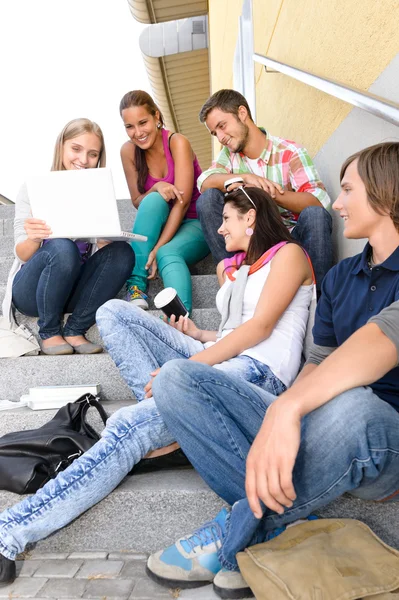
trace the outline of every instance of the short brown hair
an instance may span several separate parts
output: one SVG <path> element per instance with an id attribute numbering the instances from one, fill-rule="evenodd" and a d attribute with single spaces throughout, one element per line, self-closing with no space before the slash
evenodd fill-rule
<path id="1" fill-rule="evenodd" d="M 357 160 L 357 169 L 360 177 L 365 185 L 368 201 L 375 212 L 382 215 L 389 215 L 398 231 L 399 231 L 399 142 L 385 142 L 369 147 L 354 154 L 347 159 L 342 166 L 340 176 L 341 182 L 348 167 L 353 161 Z"/>
<path id="2" fill-rule="evenodd" d="M 238 118 L 238 111 L 240 106 L 244 106 L 248 113 L 249 118 L 253 120 L 248 103 L 243 95 L 236 91 L 231 89 L 221 89 L 215 93 L 205 102 L 200 111 L 199 115 L 199 119 L 201 123 L 205 122 L 209 114 L 213 109 L 218 108 L 224 112 L 233 114 Z"/>

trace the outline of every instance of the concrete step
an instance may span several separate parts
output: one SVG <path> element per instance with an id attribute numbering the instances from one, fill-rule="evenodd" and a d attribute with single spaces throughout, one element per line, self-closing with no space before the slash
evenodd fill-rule
<path id="1" fill-rule="evenodd" d="M 64 529 L 37 544 L 36 550 L 44 552 L 99 551 L 132 551 L 151 552 L 166 546 L 211 518 L 219 511 L 223 503 L 208 487 L 193 470 L 173 470 L 129 477 L 109 496 Z M 394 503 L 382 504 L 360 500 L 346 495 L 316 513 L 325 518 L 348 518 L 357 519 L 364 522 L 387 543 L 399 549 L 399 506 Z M 55 411 L 34 411 L 25 408 L 1 412 L 0 435 L 10 432 L 39 427 L 53 417 Z M 21 500 L 20 496 L 0 490 L 0 511 Z M 104 407 L 110 415 L 129 402 L 103 402 Z M 100 419 L 91 417 L 90 421 L 100 431 Z"/>
<path id="2" fill-rule="evenodd" d="M 0 205 L 0 219 L 4 220 L 5 219 L 13 219 L 15 214 L 15 207 L 12 205 Z"/>
<path id="3" fill-rule="evenodd" d="M 13 220 L 13 218 L 5 218 L 7 219 L 0 218 L 0 237 L 4 235 L 9 236 L 13 235 L 14 231 Z"/>
<path id="4" fill-rule="evenodd" d="M 56 414 L 57 410 L 39 410 L 35 411 L 25 407 L 10 410 L 1 411 L 0 426 L 0 437 L 12 431 L 19 431 L 32 429 L 40 427 L 51 419 Z M 109 401 L 105 400 L 102 403 L 108 415 L 113 414 L 117 409 L 137 403 L 132 399 L 128 400 Z M 88 420 L 94 427 L 100 433 L 103 427 L 101 419 L 95 409 L 91 408 L 88 413 Z"/>
<path id="5" fill-rule="evenodd" d="M 143 552 L 152 552 L 167 545 L 213 517 L 220 509 L 223 503 L 209 488 L 194 470 L 173 470 L 128 477 L 122 483 L 112 494 L 68 526 L 49 538 L 38 543 L 36 549 L 45 552 L 64 552 L 97 550 L 118 551 L 135 550 Z M 18 431 L 39 427 L 53 417 L 56 411 L 32 411 L 26 408 L 1 412 L 0 427 L 0 435 L 13 431 Z M 0 490 L 0 512 L 21 500 L 21 496 Z M 102 402 L 109 415 L 130 402 Z M 101 431 L 101 422 L 95 411 L 91 409 L 88 420 L 96 427 L 97 431 Z"/>
<path id="6" fill-rule="evenodd" d="M 47 385 L 100 384 L 103 398 L 107 400 L 132 400 L 134 396 L 120 375 L 118 370 L 111 358 L 107 353 L 96 355 L 44 356 L 46 355 L 20 357 L 16 358 L 1 359 L 0 400 L 17 401 L 24 394 L 28 392 L 29 387 Z"/>
<path id="7" fill-rule="evenodd" d="M 22 394 L 27 393 L 29 387 L 41 385 L 94 384 L 100 383 L 104 399 L 113 400 L 134 398 L 132 393 L 120 375 L 118 370 L 107 353 L 97 355 L 48 356 L 44 355 L 5 359 L 1 359 L 0 400 L 18 400 Z M 200 328 L 217 330 L 220 316 L 216 309 L 195 309 L 193 316 Z M 27 324 L 29 328 L 37 334 L 37 325 L 35 319 L 21 316 L 20 322 Z M 97 327 L 93 326 L 88 333 L 88 338 L 92 341 L 101 343 Z M 161 313 L 153 311 L 157 316 Z"/>
<path id="8" fill-rule="evenodd" d="M 10 235 L 4 236 L 0 236 L 0 257 L 12 257 L 13 255 L 14 241 L 14 237 Z"/>
<path id="9" fill-rule="evenodd" d="M 193 306 L 200 308 L 214 307 L 216 294 L 219 288 L 217 277 L 215 274 L 215 266 L 210 256 L 189 268 L 192 275 Z M 13 262 L 13 258 L 0 256 L 0 305 L 4 297 L 9 272 Z M 150 282 L 148 293 L 151 301 L 159 291 L 163 288 L 163 282 L 159 277 L 155 280 Z M 124 287 L 117 297 L 123 298 L 126 292 Z"/>
<path id="10" fill-rule="evenodd" d="M 198 308 L 193 310 L 192 318 L 199 328 L 209 330 L 217 330 L 220 322 L 220 315 L 216 308 Z M 25 325 L 38 337 L 38 332 L 37 319 L 20 314 L 22 313 L 17 313 L 16 317 L 19 324 L 23 323 Z M 97 326 L 93 325 L 87 332 L 87 338 L 91 341 L 103 345 Z M 162 311 L 151 310 L 148 312 L 158 318 L 162 315 Z"/>
<path id="11" fill-rule="evenodd" d="M 94 550 L 111 552 L 134 550 L 140 552 L 152 552 L 167 546 L 176 540 L 214 517 L 223 505 L 223 501 L 214 494 L 194 470 L 169 471 L 130 476 L 106 498 L 69 525 L 47 539 L 37 543 L 36 550 L 46 552 L 65 552 Z M 21 500 L 20 496 L 0 491 L 0 511 Z"/>
<path id="12" fill-rule="evenodd" d="M 129 477 L 107 498 L 61 531 L 37 544 L 37 551 L 56 552 L 87 551 L 91 550 L 124 551 L 130 550 L 150 552 L 168 545 L 215 515 L 223 504 L 194 471 L 188 470 L 180 471 L 176 470 Z M 399 506 L 395 503 L 383 504 L 361 500 L 345 495 L 316 513 L 325 518 L 353 518 L 364 522 L 387 543 L 399 549 Z M 6 433 L 39 427 L 53 417 L 55 411 L 32 411 L 26 408 L 1 412 L 0 427 L 0 436 Z M 20 496 L 0 490 L 0 511 L 21 500 Z M 103 405 L 109 415 L 132 402 L 126 401 L 104 401 Z M 102 423 L 94 410 L 89 412 L 89 421 L 100 431 Z"/>
<path id="13" fill-rule="evenodd" d="M 0 256 L 0 283 L 5 284 L 7 281 L 8 275 L 11 268 L 13 262 L 13 258 L 9 257 L 4 257 Z"/>
<path id="14" fill-rule="evenodd" d="M 216 275 L 193 275 L 192 278 L 193 300 L 193 306 L 200 308 L 213 308 L 215 305 L 215 298 L 219 287 Z M 150 282 L 148 293 L 150 300 L 150 305 L 153 306 L 152 300 L 163 287 L 163 281 L 159 278 Z M 6 289 L 6 284 L 0 285 L 0 306 L 2 304 Z M 124 286 L 117 297 L 120 298 L 124 298 L 126 294 L 126 290 Z"/>

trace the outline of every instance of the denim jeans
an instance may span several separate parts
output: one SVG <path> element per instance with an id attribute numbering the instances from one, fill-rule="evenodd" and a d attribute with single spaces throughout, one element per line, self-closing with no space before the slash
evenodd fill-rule
<path id="1" fill-rule="evenodd" d="M 152 398 L 119 410 L 108 420 L 100 441 L 35 494 L 0 514 L 0 553 L 11 559 L 24 550 L 26 544 L 42 539 L 70 522 L 109 494 L 148 452 L 169 445 L 175 440 L 168 430 Z M 112 300 L 98 311 L 99 328 L 114 359 L 122 362 L 118 365 L 129 386 L 143 399 L 143 388 L 149 377 L 149 372 L 170 358 L 183 356 L 187 358 L 204 347 L 200 344 L 138 308 L 130 306 L 124 301 Z M 218 370 L 236 371 L 238 378 L 249 377 L 268 389 L 280 389 L 281 384 L 266 367 L 247 357 L 238 357 L 216 366 Z"/>
<path id="2" fill-rule="evenodd" d="M 62 313 L 72 313 L 65 324 L 63 336 L 83 335 L 94 324 L 96 310 L 109 299 L 115 297 L 123 285 L 134 264 L 134 255 L 129 244 L 121 241 L 108 244 L 96 252 L 82 265 L 80 254 L 76 244 L 68 239 L 53 239 L 42 246 L 16 274 L 13 284 L 13 303 L 20 312 L 30 316 L 38 316 L 39 334 L 42 340 L 62 334 L 61 319 Z"/>
<path id="3" fill-rule="evenodd" d="M 210 253 L 207 245 L 198 219 L 184 219 L 178 230 L 170 241 L 159 248 L 156 257 L 159 272 L 165 287 L 172 287 L 176 289 L 179 296 L 190 314 L 192 309 L 192 289 L 191 278 L 188 266 L 201 260 Z M 128 286 L 135 285 L 145 293 L 148 285 L 148 273 L 145 268 L 149 254 L 156 244 L 167 221 L 170 214 L 170 206 L 159 193 L 155 192 L 149 194 L 141 201 L 132 232 L 147 235 L 147 242 L 131 242 L 135 254 L 136 260 L 134 268 L 127 282 Z"/>
<path id="4" fill-rule="evenodd" d="M 182 333 L 150 314 L 121 300 L 110 300 L 97 311 L 96 320 L 106 347 L 124 379 L 132 390 L 138 400 L 142 400 L 144 396 L 144 387 L 150 379 L 150 373 L 170 360 L 177 358 L 183 358 L 187 359 L 204 349 L 204 344 Z M 253 383 L 277 395 L 281 394 L 285 390 L 285 386 L 272 372 L 268 366 L 250 357 L 241 355 L 213 366 L 227 373 L 235 374 L 245 380 Z"/>
<path id="5" fill-rule="evenodd" d="M 307 516 L 346 492 L 366 500 L 387 500 L 399 490 L 399 414 L 388 404 L 375 395 L 369 387 L 355 388 L 340 395 L 305 417 L 302 423 L 302 439 L 293 474 L 293 481 L 297 496 L 293 506 L 280 515 L 266 508 L 261 520 L 256 519 L 250 509 L 245 492 L 245 470 L 248 451 L 261 425 L 268 406 L 275 400 L 275 396 L 236 377 L 194 362 L 174 360 L 165 365 L 154 382 L 153 388 L 156 404 L 168 428 L 202 477 L 214 491 L 233 507 L 229 519 L 227 534 L 220 551 L 221 562 L 228 569 L 237 569 L 235 554 L 250 545 L 263 542 L 268 531 Z M 399 499 L 398 494 L 391 499 Z"/>
<path id="6" fill-rule="evenodd" d="M 315 274 L 317 290 L 321 290 L 321 283 L 328 270 L 332 267 L 333 257 L 331 231 L 332 233 L 332 218 L 329 212 L 321 206 L 311 206 L 306 208 L 300 213 L 297 224 L 291 232 L 294 238 L 301 243 L 310 256 Z M 225 258 L 234 254 L 226 251 L 223 237 L 218 234 L 217 230 L 222 223 L 222 216 L 224 201 L 224 195 L 220 190 L 212 188 L 205 191 L 197 200 L 197 210 L 205 238 L 208 244 L 216 264 Z"/>

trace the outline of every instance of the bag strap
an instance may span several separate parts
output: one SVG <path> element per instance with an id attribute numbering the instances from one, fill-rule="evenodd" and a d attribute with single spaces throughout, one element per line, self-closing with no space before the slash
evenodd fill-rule
<path id="1" fill-rule="evenodd" d="M 86 417 L 87 413 L 90 407 L 94 407 L 98 412 L 105 426 L 108 418 L 108 415 L 98 400 L 98 396 L 96 397 L 91 394 L 84 394 L 77 400 L 76 400 L 75 404 L 83 404 L 81 411 L 82 422 L 82 426 L 85 431 L 88 435 L 94 435 L 99 438 L 98 434 L 88 422 L 87 424 Z"/>

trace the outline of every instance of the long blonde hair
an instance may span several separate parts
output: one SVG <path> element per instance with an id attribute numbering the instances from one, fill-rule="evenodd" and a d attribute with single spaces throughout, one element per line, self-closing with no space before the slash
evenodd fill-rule
<path id="1" fill-rule="evenodd" d="M 52 171 L 56 171 L 65 170 L 62 160 L 63 156 L 63 148 L 65 141 L 72 139 L 86 133 L 94 133 L 100 139 L 102 146 L 100 153 L 98 164 L 97 167 L 105 167 L 106 163 L 106 154 L 104 138 L 102 131 L 98 124 L 86 118 L 78 118 L 67 123 L 58 136 L 55 144 L 53 160 L 51 168 Z"/>

